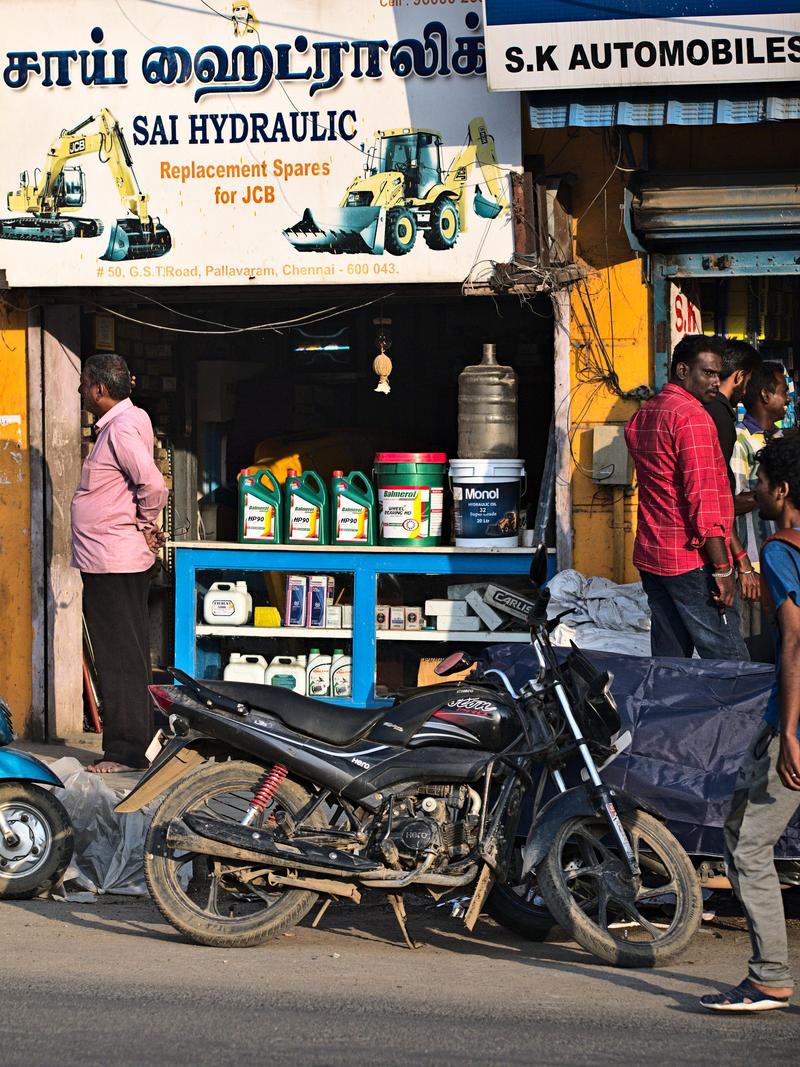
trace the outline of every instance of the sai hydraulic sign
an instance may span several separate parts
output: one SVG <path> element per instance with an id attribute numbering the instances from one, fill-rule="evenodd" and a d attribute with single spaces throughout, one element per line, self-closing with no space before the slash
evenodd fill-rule
<path id="1" fill-rule="evenodd" d="M 266 0 L 38 0 L 32 5 L 6 3 L 0 58 L 0 265 L 10 286 L 410 283 L 458 282 L 513 253 L 509 172 L 520 164 L 519 110 L 487 90 L 481 0 L 432 5 L 371 0 L 296 0 L 282 5 Z"/>
<path id="2" fill-rule="evenodd" d="M 484 0 L 488 79 L 490 90 L 551 90 L 800 80 L 800 17 L 798 0 L 637 0 L 606 0 L 596 3 L 579 0 Z"/>

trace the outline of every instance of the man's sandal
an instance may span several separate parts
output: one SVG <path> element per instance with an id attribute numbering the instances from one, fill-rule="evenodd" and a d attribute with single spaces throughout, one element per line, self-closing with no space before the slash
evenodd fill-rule
<path id="1" fill-rule="evenodd" d="M 745 979 L 740 985 L 720 994 L 703 996 L 700 1000 L 701 1006 L 709 1010 L 741 1013 L 746 1012 L 757 1012 L 789 1007 L 789 997 L 766 994 L 754 986 L 750 979 Z"/>

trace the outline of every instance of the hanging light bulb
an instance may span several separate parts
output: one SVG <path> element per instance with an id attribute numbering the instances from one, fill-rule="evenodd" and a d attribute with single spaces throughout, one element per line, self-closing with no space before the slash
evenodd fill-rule
<path id="1" fill-rule="evenodd" d="M 388 380 L 393 368 L 392 362 L 387 353 L 392 343 L 387 329 L 391 324 L 391 320 L 382 318 L 373 320 L 378 329 L 376 339 L 379 351 L 373 362 L 373 371 L 380 378 L 374 392 L 388 394 L 392 391 Z"/>

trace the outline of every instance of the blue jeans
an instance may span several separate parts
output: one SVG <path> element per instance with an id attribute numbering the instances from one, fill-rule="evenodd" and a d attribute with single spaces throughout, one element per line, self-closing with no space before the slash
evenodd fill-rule
<path id="1" fill-rule="evenodd" d="M 701 658 L 737 661 L 750 660 L 750 655 L 741 635 L 738 594 L 734 605 L 723 610 L 713 596 L 716 586 L 711 569 L 702 567 L 680 575 L 662 576 L 642 571 L 641 576 L 651 613 L 651 652 L 653 657 L 690 658 L 695 649 Z"/>

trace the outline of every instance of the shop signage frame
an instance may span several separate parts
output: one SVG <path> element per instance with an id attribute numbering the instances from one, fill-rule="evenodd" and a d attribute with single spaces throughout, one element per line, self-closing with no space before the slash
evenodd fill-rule
<path id="1" fill-rule="evenodd" d="M 487 90 L 480 0 L 435 6 L 391 4 L 384 0 L 297 0 L 284 13 L 265 0 L 155 3 L 150 0 L 37 0 L 35 20 L 21 4 L 7 12 L 0 58 L 0 130 L 5 148 L 0 170 L 0 258 L 9 286 L 239 285 L 461 283 L 483 264 L 508 261 L 513 253 L 510 174 L 521 169 L 521 115 Z"/>
<path id="2" fill-rule="evenodd" d="M 795 81 L 800 78 L 800 13 L 795 0 L 607 0 L 600 5 L 577 0 L 483 0 L 489 88 L 494 91 L 537 91 L 649 86 Z"/>

